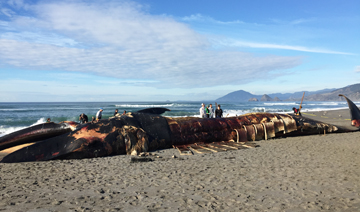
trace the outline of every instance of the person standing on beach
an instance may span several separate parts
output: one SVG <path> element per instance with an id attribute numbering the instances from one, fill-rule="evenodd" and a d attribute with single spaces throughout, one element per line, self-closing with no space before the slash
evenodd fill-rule
<path id="1" fill-rule="evenodd" d="M 210 114 L 209 110 L 209 106 L 208 106 L 205 108 L 205 112 L 206 118 L 209 118 Z"/>
<path id="2" fill-rule="evenodd" d="M 209 118 L 214 118 L 214 107 L 213 109 L 212 104 L 210 104 L 208 109 L 209 111 Z"/>
<path id="3" fill-rule="evenodd" d="M 205 118 L 206 113 L 205 109 L 205 105 L 203 102 L 201 105 L 200 112 L 200 116 L 201 118 Z"/>
<path id="4" fill-rule="evenodd" d="M 117 113 L 118 115 L 118 109 L 115 109 L 114 115 L 115 117 Z"/>
<path id="5" fill-rule="evenodd" d="M 220 109 L 220 105 L 217 105 L 217 109 L 215 110 L 215 114 L 216 118 L 222 118 L 223 112 L 221 108 Z"/>
<path id="6" fill-rule="evenodd" d="M 96 119 L 97 121 L 101 119 L 102 117 L 103 108 L 100 108 L 96 115 Z"/>

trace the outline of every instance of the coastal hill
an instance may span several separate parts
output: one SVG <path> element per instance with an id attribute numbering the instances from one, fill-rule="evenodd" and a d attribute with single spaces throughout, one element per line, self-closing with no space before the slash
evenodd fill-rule
<path id="1" fill-rule="evenodd" d="M 328 93 L 317 94 L 306 96 L 305 94 L 304 100 L 309 101 L 344 101 L 346 100 L 342 97 L 337 96 L 340 94 L 341 94 L 345 95 L 353 101 L 360 101 L 360 83 L 358 84 L 350 85 L 343 88 L 340 88 Z"/>
<path id="2" fill-rule="evenodd" d="M 216 101 L 221 102 L 239 102 L 248 101 L 249 99 L 253 99 L 253 101 L 257 101 L 256 100 L 261 98 L 262 97 L 258 95 L 254 95 L 246 91 L 242 90 L 238 90 L 230 93 L 220 98 L 216 99 Z"/>
<path id="3" fill-rule="evenodd" d="M 261 97 L 260 101 L 273 101 L 273 99 L 269 96 L 265 94 Z"/>
<path id="4" fill-rule="evenodd" d="M 340 94 L 342 94 L 354 101 L 360 101 L 360 83 L 358 84 L 351 85 L 341 88 L 335 89 L 325 89 L 317 91 L 301 91 L 292 93 L 278 93 L 259 95 L 255 95 L 243 90 L 235 91 L 215 100 L 218 102 L 242 102 L 256 99 L 260 99 L 260 101 L 300 101 L 304 92 L 305 94 L 304 101 L 345 101 L 344 98 L 337 96 Z"/>

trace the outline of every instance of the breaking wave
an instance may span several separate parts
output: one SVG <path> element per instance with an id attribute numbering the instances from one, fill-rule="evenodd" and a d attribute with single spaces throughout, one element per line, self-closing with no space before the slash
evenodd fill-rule
<path id="1" fill-rule="evenodd" d="M 277 103 L 271 102 L 273 103 L 264 103 L 264 105 L 273 106 L 282 106 L 282 105 L 286 106 L 295 105 L 299 105 L 295 102 L 275 102 Z"/>
<path id="2" fill-rule="evenodd" d="M 40 124 L 44 123 L 46 122 L 46 118 L 42 117 L 44 118 L 41 118 L 34 123 L 29 126 L 17 126 L 7 127 L 3 125 L 0 125 L 0 137 L 13 132 L 21 130 L 25 128 Z"/>

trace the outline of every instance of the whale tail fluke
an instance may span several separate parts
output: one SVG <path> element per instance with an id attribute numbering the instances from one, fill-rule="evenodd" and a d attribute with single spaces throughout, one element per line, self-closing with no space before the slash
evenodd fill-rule
<path id="1" fill-rule="evenodd" d="M 345 96 L 341 94 L 338 95 L 341 96 L 345 98 L 348 104 L 350 110 L 351 118 L 351 122 L 352 126 L 354 126 L 360 128 L 360 111 L 358 107 L 349 99 Z"/>

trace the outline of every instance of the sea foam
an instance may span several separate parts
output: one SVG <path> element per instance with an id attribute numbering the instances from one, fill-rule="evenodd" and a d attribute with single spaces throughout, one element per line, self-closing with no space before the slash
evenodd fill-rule
<path id="1" fill-rule="evenodd" d="M 21 130 L 25 128 L 33 126 L 44 123 L 46 122 L 46 118 L 43 117 L 41 118 L 34 123 L 29 126 L 25 126 L 11 127 L 6 127 L 2 125 L 0 125 L 0 137 L 11 133 L 17 131 Z"/>

